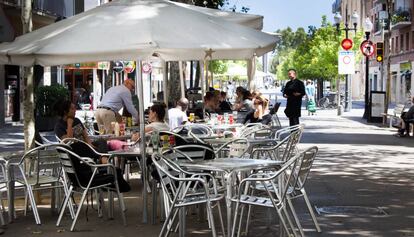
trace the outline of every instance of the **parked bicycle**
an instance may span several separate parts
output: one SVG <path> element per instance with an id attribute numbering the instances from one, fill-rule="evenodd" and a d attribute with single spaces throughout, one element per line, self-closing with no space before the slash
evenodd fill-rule
<path id="1" fill-rule="evenodd" d="M 337 93 L 335 92 L 330 92 L 328 95 L 320 99 L 319 99 L 317 104 L 319 108 L 324 109 L 334 109 L 338 107 L 337 98 Z M 344 96 L 341 92 L 340 97 L 341 104 L 344 108 L 345 100 L 344 101 L 345 97 Z"/>

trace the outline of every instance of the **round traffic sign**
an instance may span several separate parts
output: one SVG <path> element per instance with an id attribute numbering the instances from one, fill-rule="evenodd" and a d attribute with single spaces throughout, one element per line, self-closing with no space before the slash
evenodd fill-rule
<path id="1" fill-rule="evenodd" d="M 360 48 L 360 49 L 363 55 L 367 57 L 369 57 L 373 55 L 375 51 L 375 46 L 373 42 L 369 40 L 365 40 L 361 43 Z"/>
<path id="2" fill-rule="evenodd" d="M 341 47 L 345 50 L 348 50 L 352 48 L 353 47 L 353 43 L 351 39 L 346 38 L 344 39 L 343 39 L 341 43 Z"/>

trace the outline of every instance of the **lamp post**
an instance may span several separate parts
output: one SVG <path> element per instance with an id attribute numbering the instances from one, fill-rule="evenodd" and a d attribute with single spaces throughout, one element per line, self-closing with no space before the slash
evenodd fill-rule
<path id="1" fill-rule="evenodd" d="M 356 11 L 354 11 L 351 17 L 351 23 L 353 26 L 353 28 L 350 28 L 348 22 L 348 10 L 346 7 L 346 12 L 345 21 L 344 26 L 345 24 L 345 28 L 340 29 L 340 25 L 342 18 L 342 17 L 338 11 L 334 16 L 334 20 L 338 33 L 342 30 L 346 31 L 345 32 L 346 39 L 348 39 L 348 31 L 352 30 L 357 31 L 357 23 L 359 19 L 359 16 Z M 345 106 L 344 111 L 347 112 L 351 111 L 352 107 L 351 85 L 351 78 L 346 73 L 345 78 L 346 76 L 345 87 Z M 339 97 L 340 99 L 340 95 L 338 95 Z"/>
<path id="2" fill-rule="evenodd" d="M 365 71 L 365 99 L 364 104 L 365 102 L 365 108 L 363 116 L 364 119 L 369 119 L 370 116 L 369 111 L 369 66 L 369 56 L 366 56 L 365 59 L 366 64 Z M 371 21 L 369 17 L 366 17 L 364 24 L 364 28 L 366 39 L 368 42 L 370 38 L 370 34 L 373 27 L 373 23 Z"/>

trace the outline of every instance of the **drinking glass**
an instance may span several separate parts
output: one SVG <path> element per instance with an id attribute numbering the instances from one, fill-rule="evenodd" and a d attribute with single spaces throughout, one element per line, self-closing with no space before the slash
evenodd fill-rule
<path id="1" fill-rule="evenodd" d="M 99 127 L 99 133 L 100 135 L 104 135 L 105 133 L 105 129 L 104 125 L 100 124 Z"/>

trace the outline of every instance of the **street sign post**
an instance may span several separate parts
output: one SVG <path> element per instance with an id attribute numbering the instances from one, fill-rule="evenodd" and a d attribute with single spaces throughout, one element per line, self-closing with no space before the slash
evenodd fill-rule
<path id="1" fill-rule="evenodd" d="M 343 50 L 338 52 L 338 74 L 354 74 L 355 72 L 355 55 L 353 51 L 347 51 Z"/>
<path id="2" fill-rule="evenodd" d="M 341 47 L 345 50 L 348 50 L 352 48 L 353 46 L 353 41 L 350 39 L 347 38 L 343 39 L 341 43 Z"/>
<path id="3" fill-rule="evenodd" d="M 360 49 L 363 55 L 367 57 L 369 57 L 373 55 L 375 51 L 375 46 L 373 42 L 369 40 L 365 40 L 361 43 L 360 48 Z"/>

